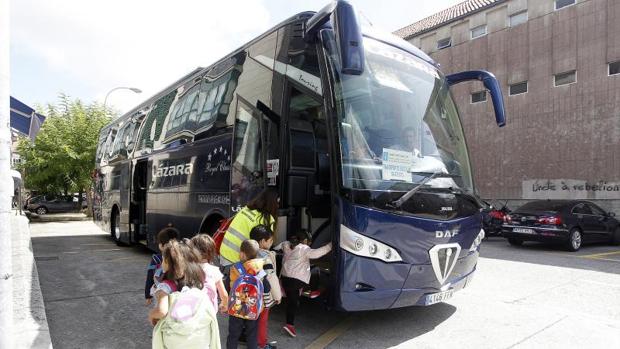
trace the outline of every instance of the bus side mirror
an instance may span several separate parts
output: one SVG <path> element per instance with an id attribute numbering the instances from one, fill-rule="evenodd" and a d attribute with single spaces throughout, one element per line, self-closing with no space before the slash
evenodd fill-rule
<path id="1" fill-rule="evenodd" d="M 491 95 L 494 108 L 496 121 L 499 127 L 503 127 L 506 123 L 505 108 L 501 88 L 497 79 L 493 74 L 487 71 L 478 70 L 480 71 L 467 71 L 446 76 L 447 84 L 451 86 L 462 82 L 475 80 L 482 81 L 485 87 Z"/>
<path id="2" fill-rule="evenodd" d="M 348 2 L 344 0 L 336 0 L 326 6 L 318 12 L 306 22 L 306 28 L 304 38 L 308 41 L 313 41 L 316 37 L 319 30 L 330 20 L 335 33 L 336 46 L 338 51 L 341 65 L 341 73 L 349 75 L 361 75 L 364 70 L 364 54 L 361 30 L 353 6 Z"/>

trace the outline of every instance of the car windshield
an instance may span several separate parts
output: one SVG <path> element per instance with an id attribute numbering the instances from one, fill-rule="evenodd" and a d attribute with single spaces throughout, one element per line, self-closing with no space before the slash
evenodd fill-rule
<path id="1" fill-rule="evenodd" d="M 459 188 L 473 193 L 473 186 L 467 149 L 459 116 L 445 79 L 436 68 L 424 61 L 400 49 L 366 37 L 364 43 L 366 65 L 363 75 L 340 75 L 338 57 L 332 44 L 326 43 L 335 83 L 342 162 L 343 186 L 353 189 L 388 190 L 407 191 L 423 183 L 425 187 L 438 188 Z"/>

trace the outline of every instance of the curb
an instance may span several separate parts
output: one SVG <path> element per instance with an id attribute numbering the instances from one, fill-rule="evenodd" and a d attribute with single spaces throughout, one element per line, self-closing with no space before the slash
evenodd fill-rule
<path id="1" fill-rule="evenodd" d="M 29 221 L 33 223 L 44 222 L 55 222 L 78 221 L 87 221 L 92 219 L 92 217 L 88 217 L 82 214 L 53 214 L 39 215 L 35 213 L 30 212 L 26 212 L 26 217 L 27 215 Z"/>
<path id="2" fill-rule="evenodd" d="M 13 253 L 12 257 L 13 265 L 13 288 L 14 324 L 13 329 L 14 344 L 16 348 L 52 348 L 52 344 L 45 309 L 44 303 L 39 281 L 38 273 L 32 250 L 30 231 L 27 217 L 13 214 L 11 218 Z"/>

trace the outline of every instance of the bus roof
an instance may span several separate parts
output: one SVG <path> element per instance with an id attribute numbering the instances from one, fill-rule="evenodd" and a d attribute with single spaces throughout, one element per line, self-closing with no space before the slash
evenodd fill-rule
<path id="1" fill-rule="evenodd" d="M 170 85 L 113 121 L 104 128 L 104 130 L 126 119 L 143 108 L 153 103 L 158 99 L 169 93 L 171 89 L 184 83 L 207 71 L 218 64 L 232 57 L 284 26 L 301 19 L 309 19 L 317 12 L 311 11 L 305 11 L 297 14 L 283 21 L 257 37 L 206 67 L 198 67 Z M 390 33 L 382 32 L 371 27 L 364 27 L 363 30 L 364 35 L 368 36 L 399 48 L 416 56 L 437 67 L 438 65 L 432 58 L 419 49 L 408 42 Z"/>

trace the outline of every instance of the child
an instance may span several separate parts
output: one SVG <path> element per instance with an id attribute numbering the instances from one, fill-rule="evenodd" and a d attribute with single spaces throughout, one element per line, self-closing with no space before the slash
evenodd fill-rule
<path id="1" fill-rule="evenodd" d="M 254 240 L 249 239 L 242 242 L 240 248 L 239 256 L 241 261 L 234 264 L 230 271 L 230 280 L 231 293 L 228 310 L 229 315 L 229 321 L 227 342 L 226 349 L 236 349 L 238 344 L 240 334 L 245 326 L 247 349 L 257 349 L 257 322 L 258 316 L 262 310 L 262 295 L 259 290 L 263 290 L 263 293 L 270 291 L 268 283 L 261 284 L 259 280 L 257 285 L 252 285 L 248 283 L 242 284 L 249 279 L 245 276 L 256 276 L 261 281 L 265 275 L 263 268 L 264 260 L 260 258 L 256 258 L 259 251 L 259 244 Z M 236 284 L 237 278 L 243 277 L 240 284 Z"/>
<path id="2" fill-rule="evenodd" d="M 152 348 L 159 349 L 175 347 L 191 348 L 205 348 L 220 349 L 220 344 L 216 313 L 212 308 L 206 294 L 202 291 L 204 275 L 199 263 L 200 257 L 193 248 L 189 246 L 189 240 L 185 239 L 180 242 L 173 240 L 162 247 L 162 259 L 163 279 L 158 284 L 155 291 L 156 305 L 149 313 L 149 322 L 154 326 Z"/>
<path id="3" fill-rule="evenodd" d="M 172 240 L 178 240 L 180 232 L 170 224 L 166 228 L 162 229 L 157 235 L 156 239 L 160 253 L 151 255 L 153 256 L 147 268 L 147 274 L 145 284 L 145 297 L 147 306 L 151 304 L 152 300 L 157 284 L 161 281 L 163 274 L 161 266 L 162 260 L 161 252 L 166 244 Z"/>
<path id="4" fill-rule="evenodd" d="M 203 287 L 203 291 L 205 291 L 209 300 L 210 300 L 214 310 L 218 308 L 217 300 L 219 295 L 220 301 L 219 305 L 219 310 L 224 313 L 227 309 L 228 299 L 228 295 L 223 282 L 223 276 L 218 267 L 217 267 L 212 264 L 217 256 L 213 239 L 209 235 L 203 234 L 197 234 L 191 240 L 191 246 L 201 255 L 201 266 L 205 275 L 205 279 Z"/>
<path id="5" fill-rule="evenodd" d="M 259 225 L 250 230 L 250 238 L 257 241 L 260 249 L 258 253 L 258 257 L 264 259 L 264 264 L 263 269 L 266 274 L 266 278 L 270 287 L 270 292 L 265 292 L 263 297 L 264 301 L 264 308 L 260 315 L 258 322 L 258 336 L 257 340 L 259 348 L 266 349 L 271 349 L 276 347 L 277 342 L 273 341 L 268 343 L 268 325 L 269 309 L 275 305 L 280 303 L 282 295 L 278 279 L 275 268 L 276 262 L 275 253 L 269 250 L 273 243 L 273 235 L 270 229 L 264 225 Z"/>
<path id="6" fill-rule="evenodd" d="M 310 269 L 310 259 L 317 259 L 330 252 L 332 247 L 331 243 L 317 249 L 313 249 L 309 247 L 311 236 L 307 231 L 301 230 L 294 235 L 289 241 L 285 241 L 281 245 L 284 253 L 281 280 L 286 296 L 286 325 L 282 328 L 292 337 L 296 337 L 296 331 L 294 325 L 294 320 L 301 291 L 309 283 L 311 274 Z"/>

